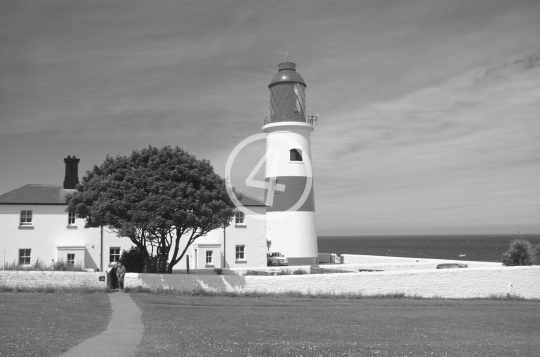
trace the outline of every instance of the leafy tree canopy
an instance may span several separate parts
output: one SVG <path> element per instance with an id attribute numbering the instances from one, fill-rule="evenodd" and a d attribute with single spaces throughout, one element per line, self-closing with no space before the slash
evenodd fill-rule
<path id="1" fill-rule="evenodd" d="M 168 260 L 167 272 L 171 273 L 174 266 L 182 259 L 190 245 L 198 238 L 215 229 L 227 226 L 234 214 L 234 206 L 227 194 L 224 180 L 215 173 L 208 160 L 199 160 L 180 148 L 167 146 L 160 149 L 150 146 L 140 151 L 134 151 L 128 156 L 107 157 L 101 166 L 96 166 L 83 177 L 75 193 L 68 197 L 68 212 L 75 212 L 77 217 L 85 219 L 86 228 L 105 225 L 122 237 L 128 237 L 139 249 L 144 258 L 148 258 L 156 248 L 157 254 Z M 185 249 L 179 250 L 181 238 L 187 240 Z"/>

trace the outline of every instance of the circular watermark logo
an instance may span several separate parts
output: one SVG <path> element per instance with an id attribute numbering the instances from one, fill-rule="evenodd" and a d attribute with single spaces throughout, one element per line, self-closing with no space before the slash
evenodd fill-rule
<path id="1" fill-rule="evenodd" d="M 274 220 L 281 219 L 300 209 L 309 197 L 311 190 L 313 181 L 312 172 L 312 167 L 309 155 L 302 155 L 302 159 L 305 165 L 306 183 L 302 194 L 296 203 L 289 208 L 283 211 L 275 212 L 271 215 L 262 215 L 241 204 L 241 193 L 235 192 L 231 180 L 231 174 L 233 163 L 240 152 L 248 145 L 259 140 L 266 140 L 268 134 L 260 133 L 248 137 L 240 142 L 232 151 L 227 160 L 225 168 L 226 188 L 228 195 L 237 208 L 246 215 L 250 215 L 259 220 Z M 254 179 L 255 176 L 265 162 L 270 162 L 270 172 L 279 174 L 279 163 L 281 156 L 281 149 L 272 147 L 268 148 L 262 157 L 245 180 L 246 186 L 258 188 L 267 190 L 265 202 L 266 206 L 272 207 L 274 203 L 274 196 L 276 192 L 286 192 L 286 185 L 278 183 L 277 176 L 273 177 L 265 175 L 269 181 L 259 181 Z M 278 136 L 273 139 L 284 142 L 288 148 L 293 149 L 298 148 L 298 143 L 286 136 Z"/>

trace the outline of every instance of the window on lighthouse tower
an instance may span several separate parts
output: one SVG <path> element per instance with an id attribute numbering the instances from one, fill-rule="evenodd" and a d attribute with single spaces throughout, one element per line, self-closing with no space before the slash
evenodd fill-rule
<path id="1" fill-rule="evenodd" d="M 290 152 L 290 161 L 302 161 L 302 155 L 300 150 L 298 149 L 291 149 Z"/>

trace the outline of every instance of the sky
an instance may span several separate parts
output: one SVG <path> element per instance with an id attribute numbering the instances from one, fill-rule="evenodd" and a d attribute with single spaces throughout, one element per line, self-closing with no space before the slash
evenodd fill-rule
<path id="1" fill-rule="evenodd" d="M 125 155 L 148 146 L 179 146 L 201 159 L 209 159 L 218 174 L 224 176 L 226 159 L 234 147 L 248 136 L 260 133 L 264 117 L 269 116 L 269 82 L 287 53 L 307 83 L 307 113 L 320 117 L 311 139 L 318 235 L 508 234 L 540 231 L 540 0 L 426 0 L 282 1 L 173 1 L 5 0 L 0 3 L 0 194 L 30 183 L 63 184 L 65 156 L 74 155 L 80 158 L 79 177 L 109 155 Z M 261 141 L 249 147 L 235 166 L 238 178 L 248 174 L 263 154 L 264 147 Z"/>

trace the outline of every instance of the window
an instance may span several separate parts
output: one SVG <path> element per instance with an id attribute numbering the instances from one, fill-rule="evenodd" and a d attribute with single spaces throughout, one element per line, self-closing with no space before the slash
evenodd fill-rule
<path id="1" fill-rule="evenodd" d="M 245 250 L 245 246 L 243 245 L 237 245 L 236 248 L 236 260 L 244 260 L 245 258 L 245 254 L 244 256 Z"/>
<path id="2" fill-rule="evenodd" d="M 19 249 L 19 265 L 30 265 L 31 257 L 31 249 Z"/>
<path id="3" fill-rule="evenodd" d="M 21 211 L 20 220 L 20 225 L 32 225 L 32 211 L 30 210 L 23 210 Z"/>
<path id="4" fill-rule="evenodd" d="M 239 211 L 237 212 L 235 212 L 235 224 L 237 225 L 241 225 L 245 224 L 244 219 L 245 221 L 245 214 L 243 212 Z"/>
<path id="5" fill-rule="evenodd" d="M 117 262 L 119 261 L 120 257 L 120 248 L 118 247 L 111 247 L 110 250 L 110 263 Z"/>
<path id="6" fill-rule="evenodd" d="M 75 212 L 69 212 L 68 215 L 68 225 L 75 225 Z"/>
<path id="7" fill-rule="evenodd" d="M 291 149 L 290 152 L 290 161 L 302 161 L 302 157 L 301 150 L 297 149 Z"/>
<path id="8" fill-rule="evenodd" d="M 75 261 L 75 254 L 73 253 L 68 253 L 67 256 L 67 264 L 70 265 L 74 265 Z"/>
<path id="9" fill-rule="evenodd" d="M 213 251 L 206 251 L 206 263 L 207 265 L 212 264 L 212 261 Z"/>

